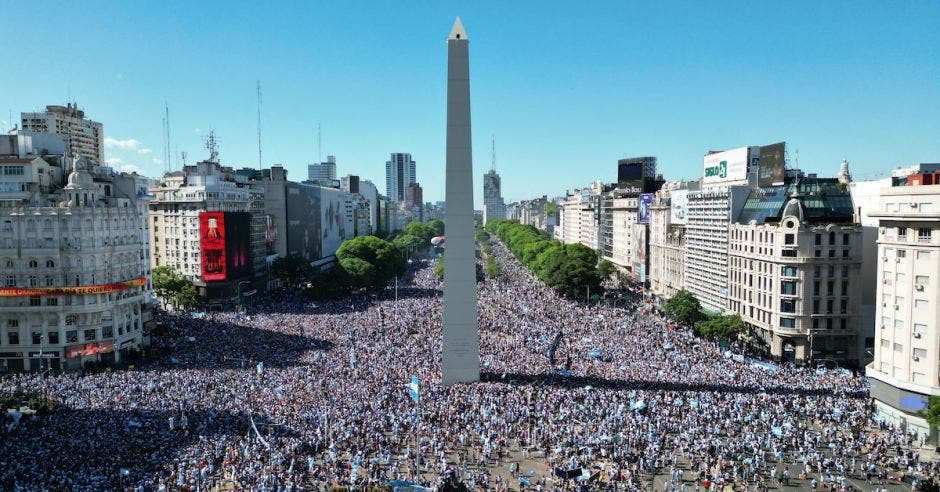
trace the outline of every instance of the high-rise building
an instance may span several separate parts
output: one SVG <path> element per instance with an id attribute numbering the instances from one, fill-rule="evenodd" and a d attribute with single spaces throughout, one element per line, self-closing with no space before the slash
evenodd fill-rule
<path id="1" fill-rule="evenodd" d="M 854 220 L 855 212 L 849 191 L 835 178 L 820 178 L 810 175 L 788 179 L 783 185 L 755 188 L 749 194 L 741 211 L 729 227 L 728 292 L 728 310 L 741 316 L 753 346 L 773 359 L 796 363 L 829 361 L 855 368 L 859 362 L 858 346 L 861 288 L 862 229 Z"/>
<path id="2" fill-rule="evenodd" d="M 403 204 L 405 211 L 411 214 L 412 220 L 423 221 L 423 210 L 424 206 L 423 197 L 423 190 L 419 183 L 409 183 L 406 190 L 405 200 Z"/>
<path id="3" fill-rule="evenodd" d="M 462 382 L 477 382 L 480 377 L 480 353 L 477 314 L 476 263 L 476 250 L 474 234 L 473 186 L 470 98 L 469 42 L 465 31 L 458 17 L 448 38 L 446 134 L 446 182 L 445 186 L 447 245 L 445 252 L 446 266 L 444 281 L 443 349 L 442 358 L 442 385 L 447 386 Z"/>
<path id="4" fill-rule="evenodd" d="M 494 168 L 483 175 L 484 224 L 491 220 L 505 220 L 505 206 L 501 192 L 501 177 L 496 172 Z"/>
<path id="5" fill-rule="evenodd" d="M 685 288 L 698 298 L 704 308 L 714 312 L 722 312 L 727 308 L 728 248 L 728 228 L 731 221 L 742 208 L 751 188 L 748 182 L 752 159 L 757 159 L 759 147 L 744 147 L 724 152 L 711 152 L 704 157 L 704 173 L 700 190 L 688 192 L 687 221 L 685 231 L 686 256 L 684 277 Z"/>
<path id="6" fill-rule="evenodd" d="M 143 345 L 145 326 L 150 320 L 151 283 L 146 244 L 147 226 L 140 207 L 148 198 L 138 189 L 146 179 L 135 175 L 117 174 L 108 168 L 94 165 L 83 157 L 46 156 L 22 158 L 15 156 L 0 157 L 0 175 L 4 176 L 0 195 L 0 273 L 0 366 L 7 371 L 77 370 L 90 362 L 112 363 L 124 360 Z"/>
<path id="7" fill-rule="evenodd" d="M 324 181 L 332 181 L 337 179 L 336 163 L 335 156 L 331 155 L 327 155 L 327 161 L 316 164 L 312 164 L 308 165 L 308 180 L 314 183 L 320 183 Z"/>
<path id="8" fill-rule="evenodd" d="M 406 199 L 406 191 L 409 184 L 416 182 L 416 163 L 412 159 L 411 154 L 405 153 L 392 153 L 389 161 L 386 162 L 386 194 L 389 200 L 399 203 L 404 203 Z"/>
<path id="9" fill-rule="evenodd" d="M 150 204 L 151 250 L 152 266 L 171 266 L 194 284 L 202 297 L 214 302 L 239 302 L 244 294 L 265 286 L 264 270 L 266 247 L 267 218 L 265 212 L 264 188 L 250 181 L 246 175 L 237 173 L 230 167 L 220 166 L 214 156 L 209 160 L 186 166 L 180 171 L 167 173 L 151 191 L 155 198 Z"/>
<path id="10" fill-rule="evenodd" d="M 21 113 L 21 134 L 25 135 L 38 134 L 57 134 L 67 136 L 70 155 L 74 157 L 84 157 L 92 164 L 104 164 L 104 137 L 102 124 L 85 118 L 85 112 L 78 109 L 77 104 L 68 103 L 67 106 L 51 105 L 47 106 L 45 112 L 27 113 Z"/>
<path id="11" fill-rule="evenodd" d="M 877 278 L 875 283 L 876 297 L 876 325 L 874 361 L 866 367 L 866 375 L 871 383 L 871 393 L 877 413 L 891 423 L 935 441 L 936 437 L 923 416 L 929 396 L 940 394 L 940 280 L 940 186 L 935 179 L 940 176 L 940 164 L 922 164 L 917 171 L 906 178 L 894 178 L 894 186 L 881 190 L 878 210 L 868 214 L 879 220 Z"/>
<path id="12" fill-rule="evenodd" d="M 651 293 L 658 299 L 662 301 L 669 299 L 685 286 L 685 238 L 687 214 L 687 199 L 689 191 L 698 188 L 699 182 L 676 181 L 664 184 L 661 190 L 657 192 L 650 209 L 649 237 L 650 257 L 649 285 Z"/>

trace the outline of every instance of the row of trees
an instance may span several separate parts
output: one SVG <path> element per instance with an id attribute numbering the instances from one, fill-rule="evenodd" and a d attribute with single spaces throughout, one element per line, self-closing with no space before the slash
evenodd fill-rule
<path id="1" fill-rule="evenodd" d="M 744 329 L 743 321 L 739 315 L 721 315 L 709 316 L 704 312 L 698 299 L 690 292 L 684 289 L 679 291 L 664 304 L 664 311 L 667 317 L 673 319 L 680 325 L 693 328 L 696 334 L 704 338 L 722 341 L 730 341 L 735 339 Z"/>
<path id="2" fill-rule="evenodd" d="M 565 244 L 549 238 L 531 225 L 522 225 L 515 221 L 490 221 L 486 226 L 486 231 L 497 236 L 505 244 L 512 254 L 530 269 L 543 282 L 563 295 L 572 298 L 586 296 L 589 292 L 599 294 L 602 290 L 600 285 L 602 277 L 599 271 L 598 256 L 596 251 L 581 244 Z"/>
<path id="3" fill-rule="evenodd" d="M 180 273 L 170 266 L 159 266 L 152 269 L 151 274 L 153 288 L 155 293 L 163 302 L 165 307 L 172 309 L 191 309 L 197 306 L 198 302 L 197 290 L 193 284 Z"/>

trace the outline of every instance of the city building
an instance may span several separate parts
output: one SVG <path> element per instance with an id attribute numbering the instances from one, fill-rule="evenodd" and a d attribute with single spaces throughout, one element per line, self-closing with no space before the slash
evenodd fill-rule
<path id="1" fill-rule="evenodd" d="M 597 180 L 589 187 L 569 191 L 560 205 L 559 217 L 560 222 L 556 230 L 555 238 L 566 244 L 579 243 L 596 250 L 601 249 L 601 240 L 600 221 L 603 193 L 610 189 Z"/>
<path id="2" fill-rule="evenodd" d="M 153 267 L 171 266 L 196 286 L 200 296 L 212 303 L 240 302 L 266 285 L 266 238 L 269 222 L 265 212 L 264 188 L 228 167 L 218 164 L 216 149 L 210 148 L 210 159 L 167 174 L 150 190 L 155 199 L 150 203 L 151 256 Z"/>
<path id="3" fill-rule="evenodd" d="M 19 132 L 22 135 L 31 136 L 39 134 L 56 134 L 66 136 L 70 156 L 83 157 L 91 164 L 101 164 L 105 163 L 104 152 L 104 137 L 102 124 L 85 118 L 85 112 L 78 109 L 77 104 L 68 103 L 67 106 L 51 105 L 47 106 L 45 112 L 27 112 L 21 113 L 21 128 Z M 41 138 L 37 138 L 33 145 L 40 145 Z"/>
<path id="4" fill-rule="evenodd" d="M 848 187 L 837 178 L 818 178 L 812 174 L 806 177 L 793 177 L 783 185 L 755 188 L 750 192 L 742 208 L 729 228 L 728 267 L 728 311 L 741 315 L 751 344 L 773 359 L 797 363 L 831 362 L 843 366 L 858 367 L 860 318 L 862 246 L 862 229 L 855 221 L 855 211 Z"/>
<path id="5" fill-rule="evenodd" d="M 940 170 L 940 164 L 921 164 L 910 176 L 894 178 L 892 187 L 881 190 L 878 210 L 868 214 L 878 220 L 878 262 L 876 283 L 876 339 L 873 361 L 866 368 L 877 413 L 889 422 L 926 437 L 936 445 L 936 436 L 923 416 L 929 396 L 940 396 L 940 315 L 938 309 L 940 302 L 940 205 L 940 185 L 924 184 Z"/>
<path id="6" fill-rule="evenodd" d="M 484 224 L 491 220 L 505 220 L 506 216 L 505 205 L 501 193 L 501 179 L 494 169 L 492 169 L 483 175 L 483 199 L 484 203 L 483 216 Z"/>
<path id="7" fill-rule="evenodd" d="M 650 206 L 649 245 L 650 270 L 648 276 L 650 291 L 660 302 L 666 301 L 685 286 L 685 229 L 687 218 L 687 199 L 689 190 L 697 189 L 699 182 L 667 182 L 657 194 Z"/>
<path id="8" fill-rule="evenodd" d="M 389 161 L 386 162 L 386 195 L 390 201 L 396 202 L 400 204 L 406 202 L 406 191 L 409 184 L 416 182 L 416 163 L 412 159 L 411 154 L 405 153 L 392 153 Z"/>
<path id="9" fill-rule="evenodd" d="M 336 165 L 335 156 L 328 154 L 326 162 L 308 165 L 308 181 L 319 184 L 324 181 L 332 182 L 337 179 Z"/>
<path id="10" fill-rule="evenodd" d="M 419 183 L 414 182 L 407 185 L 405 196 L 405 200 L 403 203 L 403 211 L 411 215 L 412 219 L 418 221 L 423 221 L 423 208 L 424 204 L 423 197 L 423 190 Z"/>
<path id="11" fill-rule="evenodd" d="M 684 279 L 686 289 L 696 296 L 706 310 L 721 313 L 727 308 L 728 250 L 728 228 L 732 218 L 738 215 L 751 189 L 748 179 L 750 168 L 756 168 L 759 157 L 759 148 L 743 147 L 725 152 L 711 152 L 704 157 L 704 171 L 700 190 L 690 191 L 687 197 L 687 220 L 685 230 L 686 253 Z"/>
<path id="12" fill-rule="evenodd" d="M 63 156 L 19 157 L 18 150 L 0 159 L 0 262 L 3 268 L 0 292 L 0 370 L 11 371 L 77 370 L 87 363 L 109 363 L 120 362 L 142 347 L 146 339 L 145 329 L 152 318 L 150 310 L 151 292 L 146 233 L 140 206 L 148 198 L 138 195 L 137 186 L 145 179 L 135 175 L 117 174 L 108 168 L 95 165 L 82 156 L 66 160 Z"/>

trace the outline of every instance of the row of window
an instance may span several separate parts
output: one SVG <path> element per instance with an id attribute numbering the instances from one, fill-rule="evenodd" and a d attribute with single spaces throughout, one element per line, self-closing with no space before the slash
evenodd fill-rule
<path id="1" fill-rule="evenodd" d="M 811 323 L 812 329 L 817 330 L 823 327 L 827 330 L 831 330 L 835 328 L 836 324 L 836 319 L 838 319 L 838 329 L 845 330 L 848 328 L 848 318 L 826 318 L 822 319 L 818 318 L 812 318 Z M 792 329 L 796 328 L 796 318 L 790 317 L 780 317 L 780 326 L 783 328 L 788 328 Z"/>
<path id="2" fill-rule="evenodd" d="M 81 331 L 82 337 L 82 342 L 91 342 L 99 340 L 97 327 L 82 330 L 65 330 L 65 343 L 79 343 L 79 332 Z M 32 345 L 58 345 L 60 342 L 60 333 L 57 331 L 48 331 L 44 338 L 42 333 L 38 331 L 31 331 L 30 338 Z M 7 331 L 6 341 L 8 345 L 19 345 L 21 342 L 20 332 L 18 331 Z M 104 340 L 114 338 L 114 331 L 112 326 L 105 326 L 101 328 L 100 339 Z M 139 322 L 135 320 L 133 331 L 139 330 Z M 119 327 L 119 336 L 123 335 L 124 331 L 123 327 Z M 128 333 L 133 330 L 127 329 Z"/>

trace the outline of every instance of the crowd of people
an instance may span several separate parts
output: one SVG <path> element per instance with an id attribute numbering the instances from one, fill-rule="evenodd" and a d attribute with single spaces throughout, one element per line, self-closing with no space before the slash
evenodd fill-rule
<path id="1" fill-rule="evenodd" d="M 43 394 L 60 403 L 53 412 L 0 427 L 0 487 L 4 490 L 243 490 L 288 491 L 357 486 L 356 491 L 398 480 L 433 488 L 446 480 L 463 483 L 471 490 L 567 490 L 581 483 L 593 490 L 698 490 L 768 486 L 773 483 L 842 489 L 853 480 L 874 484 L 890 473 L 907 473 L 924 483 L 938 478 L 938 464 L 920 458 L 918 442 L 902 431 L 874 420 L 865 379 L 848 371 L 823 371 L 730 358 L 715 344 L 697 338 L 687 329 L 667 325 L 645 301 L 626 306 L 587 305 L 557 297 L 494 240 L 492 254 L 500 266 L 500 276 L 478 283 L 482 382 L 441 388 L 442 280 L 433 273 L 433 260 L 414 262 L 399 288 L 314 304 L 289 293 L 271 296 L 248 311 L 167 316 L 169 335 L 153 338 L 162 356 L 132 370 L 52 376 L 13 375 L 0 378 L 1 394 Z M 412 375 L 419 378 L 417 401 L 410 395 Z"/>

